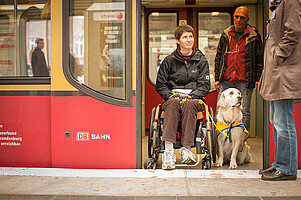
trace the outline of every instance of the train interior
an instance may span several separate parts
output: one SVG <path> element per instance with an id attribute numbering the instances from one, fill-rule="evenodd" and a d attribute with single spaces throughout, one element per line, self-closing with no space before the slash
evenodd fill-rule
<path id="1" fill-rule="evenodd" d="M 144 87 L 143 94 L 143 98 L 144 118 L 145 124 L 142 142 L 142 165 L 148 157 L 147 150 L 151 109 L 162 102 L 162 100 L 155 91 L 156 74 L 160 64 L 164 57 L 173 51 L 176 46 L 173 31 L 178 24 L 188 24 L 194 27 L 196 33 L 195 40 L 195 46 L 199 48 L 205 55 L 209 63 L 210 68 L 211 88 L 211 92 L 206 98 L 208 106 L 215 111 L 216 105 L 217 92 L 214 88 L 214 59 L 220 35 L 224 29 L 233 23 L 232 15 L 235 9 L 239 6 L 246 6 L 250 13 L 250 19 L 249 23 L 257 28 L 262 36 L 263 34 L 263 17 L 262 0 L 252 0 L 214 0 L 210 1 L 192 0 L 142 0 L 142 64 L 144 70 L 143 83 Z M 253 161 L 244 165 L 240 165 L 237 169 L 258 169 L 262 168 L 263 162 L 263 157 L 262 153 L 263 149 L 263 109 L 263 102 L 255 90 L 252 97 L 250 138 L 247 141 L 251 148 L 251 152 Z M 230 168 L 228 163 L 219 168 L 212 166 L 214 170 Z M 176 152 L 177 162 L 180 163 L 180 154 L 177 148 Z M 161 168 L 161 153 L 158 162 L 157 168 Z M 193 167 L 187 167 L 191 169 L 201 169 L 201 165 Z"/>

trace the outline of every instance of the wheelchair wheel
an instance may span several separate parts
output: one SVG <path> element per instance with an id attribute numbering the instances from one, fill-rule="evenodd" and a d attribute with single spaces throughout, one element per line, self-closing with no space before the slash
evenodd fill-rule
<path id="1" fill-rule="evenodd" d="M 144 165 L 144 169 L 156 169 L 156 160 L 153 158 L 149 158 L 145 161 Z"/>
<path id="2" fill-rule="evenodd" d="M 207 154 L 208 153 L 210 157 L 210 166 L 211 168 L 211 162 L 212 160 L 214 164 L 216 160 L 216 150 L 215 133 L 215 128 L 213 118 L 213 111 L 211 107 L 207 114 L 206 112 L 206 127 L 207 131 L 206 140 L 206 145 L 208 150 Z M 205 169 L 209 165 L 205 163 L 204 166 Z M 211 117 L 209 116 L 210 114 L 211 116 Z M 208 158 L 207 160 L 209 160 Z"/>
<path id="3" fill-rule="evenodd" d="M 210 122 L 211 130 L 210 128 L 211 132 L 210 130 L 211 136 L 211 142 L 212 152 L 211 152 L 213 163 L 217 162 L 216 161 L 216 141 L 215 132 L 214 117 L 213 110 L 214 109 L 210 108 L 210 116 L 211 114 Z"/>
<path id="4" fill-rule="evenodd" d="M 211 160 L 209 159 L 204 159 L 206 158 L 202 159 L 201 165 L 202 169 L 210 169 L 211 167 Z"/>
<path id="5" fill-rule="evenodd" d="M 152 110 L 151 115 L 149 127 L 149 131 L 148 146 L 148 157 L 151 158 L 154 152 L 153 149 L 153 137 L 154 133 L 153 135 L 154 128 L 153 126 L 154 126 L 153 124 L 155 116 L 156 111 L 156 107 L 155 106 Z"/>

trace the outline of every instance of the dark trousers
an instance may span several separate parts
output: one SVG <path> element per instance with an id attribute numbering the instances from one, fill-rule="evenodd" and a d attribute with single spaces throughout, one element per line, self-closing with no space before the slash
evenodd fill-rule
<path id="1" fill-rule="evenodd" d="M 184 146 L 193 146 L 194 144 L 194 140 L 196 128 L 196 124 L 197 116 L 198 111 L 202 110 L 202 107 L 197 100 L 186 100 L 183 104 L 182 108 L 181 129 L 182 127 L 181 144 Z M 179 113 L 181 106 L 178 99 L 169 99 L 163 103 L 162 107 L 165 112 L 164 118 L 163 129 L 163 141 L 167 141 L 171 142 L 176 143 L 177 131 L 178 127 Z"/>

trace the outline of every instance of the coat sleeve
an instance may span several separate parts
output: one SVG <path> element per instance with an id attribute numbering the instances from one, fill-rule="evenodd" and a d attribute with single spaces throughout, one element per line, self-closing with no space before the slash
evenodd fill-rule
<path id="1" fill-rule="evenodd" d="M 204 56 L 203 56 L 200 61 L 199 64 L 200 72 L 197 80 L 197 84 L 196 89 L 192 91 L 190 95 L 195 99 L 199 99 L 204 97 L 209 93 L 210 89 L 210 77 L 209 66 L 208 62 Z"/>
<path id="2" fill-rule="evenodd" d="M 158 71 L 156 83 L 156 90 L 161 97 L 165 100 L 166 100 L 172 95 L 172 91 L 169 89 L 168 84 L 170 72 L 169 64 L 170 65 L 167 61 L 167 59 L 165 58 L 160 65 L 160 67 Z"/>
<path id="3" fill-rule="evenodd" d="M 256 53 L 256 81 L 259 82 L 262 72 L 263 68 L 263 47 L 261 37 L 261 35 L 257 32 L 258 35 L 257 36 Z"/>
<path id="4" fill-rule="evenodd" d="M 224 37 L 222 36 L 224 35 L 221 35 L 217 49 L 217 50 L 215 58 L 215 67 L 214 71 L 215 75 L 215 81 L 219 81 L 219 77 L 221 72 L 221 66 L 223 61 L 221 60 L 223 59 L 222 54 L 223 46 L 224 42 L 222 41 Z"/>
<path id="5" fill-rule="evenodd" d="M 284 60 L 290 56 L 294 50 L 300 39 L 301 33 L 301 4 L 300 0 L 282 0 L 283 5 L 283 16 L 284 34 L 281 41 L 275 49 L 274 55 L 274 59 L 276 59 L 278 64 L 282 64 Z"/>

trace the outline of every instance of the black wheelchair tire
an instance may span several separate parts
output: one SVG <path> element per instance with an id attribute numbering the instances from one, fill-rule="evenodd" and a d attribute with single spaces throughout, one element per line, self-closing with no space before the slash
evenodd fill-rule
<path id="1" fill-rule="evenodd" d="M 208 159 L 208 157 L 204 158 L 203 158 L 201 162 L 201 167 L 203 171 L 204 169 L 207 170 L 211 168 L 211 161 L 212 160 Z M 206 156 L 208 156 L 207 154 Z"/>
<path id="2" fill-rule="evenodd" d="M 210 128 L 211 130 L 211 125 L 210 120 L 206 122 L 209 123 L 209 129 L 207 124 L 207 130 L 206 141 L 206 145 L 208 150 L 208 154 L 211 158 L 212 154 L 212 136 L 211 132 Z"/>
<path id="3" fill-rule="evenodd" d="M 149 130 L 148 145 L 148 157 L 151 158 L 153 154 L 153 133 L 154 129 L 153 126 L 154 118 L 156 110 L 156 108 L 155 106 L 152 110 L 150 119 Z"/>
<path id="4" fill-rule="evenodd" d="M 211 106 L 210 111 L 211 119 L 210 117 L 211 131 L 211 139 L 212 153 L 211 157 L 212 156 L 213 163 L 217 162 L 216 161 L 216 141 L 215 132 L 214 117 L 213 110 Z"/>
<path id="5" fill-rule="evenodd" d="M 149 158 L 145 161 L 144 165 L 144 169 L 156 169 L 156 162 L 154 158 Z"/>

